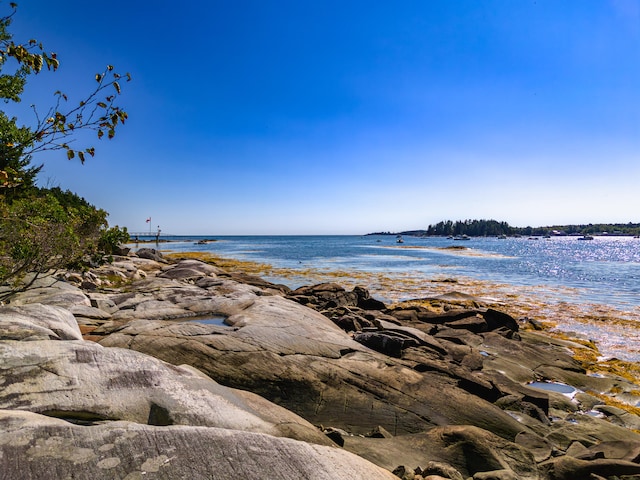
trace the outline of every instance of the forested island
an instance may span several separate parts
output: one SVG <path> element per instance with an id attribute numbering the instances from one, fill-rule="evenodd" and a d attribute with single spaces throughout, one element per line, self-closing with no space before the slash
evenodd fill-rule
<path id="1" fill-rule="evenodd" d="M 433 225 L 429 225 L 426 230 L 414 230 L 398 232 L 376 232 L 371 235 L 392 235 L 427 236 L 454 236 L 458 235 L 477 236 L 515 236 L 519 235 L 534 236 L 601 235 L 636 236 L 640 235 L 640 223 L 590 224 L 544 226 L 536 227 L 514 227 L 503 221 L 489 220 L 469 220 L 454 221 L 448 220 L 439 222 Z"/>

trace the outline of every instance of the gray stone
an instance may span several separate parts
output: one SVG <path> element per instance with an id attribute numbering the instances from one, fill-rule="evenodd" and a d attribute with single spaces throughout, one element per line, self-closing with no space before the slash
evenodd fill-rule
<path id="1" fill-rule="evenodd" d="M 80 330 L 74 316 L 67 310 L 60 307 L 38 304 L 17 306 L 0 306 L 0 340 L 81 340 L 82 338 Z"/>
<path id="2" fill-rule="evenodd" d="M 436 462 L 435 465 L 445 465 L 449 468 L 434 468 L 431 472 L 427 467 L 426 472 L 444 477 L 457 472 L 464 478 L 468 478 L 480 472 L 503 470 L 514 472 L 519 480 L 539 480 L 540 476 L 533 456 L 524 448 L 479 428 L 461 425 L 457 426 L 436 427 L 423 433 L 385 438 L 367 438 L 352 436 L 345 438 L 345 449 L 388 469 L 394 469 L 398 464 L 408 466 L 429 465 L 429 462 Z"/>
<path id="3" fill-rule="evenodd" d="M 222 479 L 255 478 L 293 480 L 312 478 L 320 480 L 398 480 L 392 474 L 352 454 L 334 447 L 319 445 L 257 433 L 227 429 L 186 426 L 149 426 L 126 422 L 111 422 L 95 425 L 89 428 L 27 412 L 0 410 L 0 471 L 5 479 L 38 480 L 49 478 L 73 478 L 79 480 L 144 479 Z"/>

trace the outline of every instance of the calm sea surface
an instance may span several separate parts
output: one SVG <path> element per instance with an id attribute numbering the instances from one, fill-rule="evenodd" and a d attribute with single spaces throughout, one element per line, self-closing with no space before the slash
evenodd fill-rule
<path id="1" fill-rule="evenodd" d="M 196 246 L 195 241 L 203 237 L 172 237 L 173 242 L 161 245 L 162 250 L 183 251 L 205 251 L 219 256 L 268 264 L 274 267 L 273 277 L 268 279 L 294 288 L 312 281 L 333 281 L 359 284 L 369 288 L 376 297 L 386 301 L 396 301 L 427 297 L 448 290 L 488 297 L 507 304 L 519 304 L 528 316 L 557 322 L 560 329 L 573 331 L 598 340 L 602 354 L 636 361 L 640 361 L 640 240 L 629 237 L 600 237 L 584 242 L 575 237 L 556 237 L 548 239 L 508 238 L 473 238 L 467 241 L 438 238 L 404 237 L 404 243 L 397 243 L 395 236 L 235 236 L 231 237 L 212 237 L 218 241 Z M 278 268 L 287 275 L 278 276 Z"/>

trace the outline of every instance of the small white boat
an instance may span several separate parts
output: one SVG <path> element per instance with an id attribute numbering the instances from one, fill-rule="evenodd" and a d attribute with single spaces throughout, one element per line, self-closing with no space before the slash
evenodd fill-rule
<path id="1" fill-rule="evenodd" d="M 454 237 L 454 240 L 470 240 L 470 237 L 465 234 L 461 235 L 458 235 Z"/>

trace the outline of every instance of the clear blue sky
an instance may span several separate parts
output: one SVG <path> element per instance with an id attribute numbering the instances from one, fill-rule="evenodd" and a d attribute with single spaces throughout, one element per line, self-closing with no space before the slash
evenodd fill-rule
<path id="1" fill-rule="evenodd" d="M 110 212 L 109 223 L 144 232 L 148 216 L 168 234 L 267 234 L 366 233 L 370 231 L 416 229 L 446 219 L 493 218 L 516 226 L 640 221 L 640 0 L 553 0 L 277 1 L 150 1 L 22 0 L 12 28 L 17 39 L 36 38 L 60 56 L 59 72 L 42 74 L 28 89 L 23 103 L 44 105 L 58 88 L 73 96 L 93 86 L 93 75 L 109 63 L 133 76 L 120 99 L 131 118 L 114 140 L 95 142 L 96 156 L 83 166 L 59 154 L 40 157 L 46 164 L 40 181 L 72 190 Z"/>

